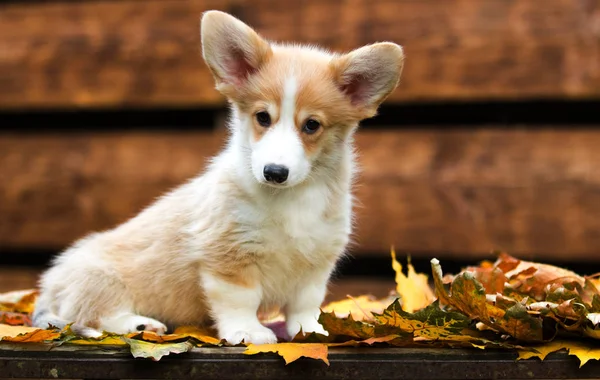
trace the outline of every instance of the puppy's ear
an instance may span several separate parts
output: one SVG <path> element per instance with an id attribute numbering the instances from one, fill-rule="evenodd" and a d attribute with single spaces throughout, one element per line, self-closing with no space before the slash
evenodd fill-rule
<path id="1" fill-rule="evenodd" d="M 353 105 L 361 110 L 365 117 L 370 117 L 375 115 L 377 108 L 398 85 L 403 66 L 404 56 L 402 47 L 393 43 L 385 42 L 365 46 L 337 58 L 332 61 L 335 78 L 339 87 L 350 99 Z"/>
<path id="2" fill-rule="evenodd" d="M 254 30 L 238 19 L 226 13 L 218 11 L 208 11 L 203 14 L 201 21 L 201 36 L 203 56 L 217 83 L 217 88 L 223 85 L 241 86 L 247 77 L 260 68 L 272 54 L 270 44 L 260 37 Z"/>

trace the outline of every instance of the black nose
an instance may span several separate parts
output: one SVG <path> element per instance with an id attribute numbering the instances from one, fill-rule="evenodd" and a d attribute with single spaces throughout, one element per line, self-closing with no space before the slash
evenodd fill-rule
<path id="1" fill-rule="evenodd" d="M 288 168 L 284 166 L 280 165 L 273 164 L 269 164 L 264 167 L 263 173 L 265 180 L 279 184 L 283 183 L 287 180 L 289 172 Z"/>

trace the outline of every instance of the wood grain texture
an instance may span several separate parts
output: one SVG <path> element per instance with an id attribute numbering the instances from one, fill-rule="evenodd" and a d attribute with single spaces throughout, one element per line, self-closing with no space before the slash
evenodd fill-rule
<path id="1" fill-rule="evenodd" d="M 541 98 L 600 98 L 600 0 L 544 0 L 542 7 L 538 0 L 225 0 L 126 0 L 116 1 L 100 1 L 15 3 L 0 5 L 0 108 L 27 107 L 63 107 L 190 106 L 223 104 L 223 99 L 213 88 L 213 82 L 201 58 L 198 32 L 199 16 L 206 9 L 219 9 L 233 13 L 252 25 L 269 39 L 313 43 L 339 50 L 349 50 L 374 41 L 391 40 L 404 45 L 407 59 L 401 87 L 390 97 L 390 102 L 430 100 Z"/>
<path id="2" fill-rule="evenodd" d="M 515 129 L 371 131 L 364 129 L 356 136 L 362 170 L 355 192 L 358 200 L 355 254 L 386 253 L 392 244 L 401 252 L 410 252 L 414 255 L 431 252 L 479 256 L 495 249 L 504 249 L 516 255 L 541 255 L 537 257 L 595 260 L 600 259 L 600 155 L 600 130 L 555 130 L 542 128 L 534 130 Z M 206 132 L 138 132 L 88 133 L 28 135 L 24 134 L 0 134 L 0 248 L 62 247 L 92 231 L 108 228 L 124 221 L 164 192 L 200 172 L 208 157 L 216 153 L 225 141 L 222 134 Z"/>

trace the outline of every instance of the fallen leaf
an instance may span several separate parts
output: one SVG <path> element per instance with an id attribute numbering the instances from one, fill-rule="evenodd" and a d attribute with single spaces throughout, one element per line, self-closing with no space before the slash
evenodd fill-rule
<path id="1" fill-rule="evenodd" d="M 477 281 L 472 272 L 464 272 L 456 276 L 450 285 L 450 292 L 446 290 L 442 282 L 443 274 L 438 260 L 434 258 L 431 262 L 436 292 L 440 300 L 456 309 L 474 320 L 479 320 L 493 329 L 510 335 L 518 340 L 536 342 L 544 341 L 542 320 L 529 315 L 526 308 L 523 304 L 515 302 L 511 304 L 500 297 L 501 303 L 495 305 L 489 302 L 483 285 Z"/>
<path id="2" fill-rule="evenodd" d="M 61 335 L 59 331 L 53 330 L 45 330 L 33 327 L 19 326 L 13 326 L 4 324 L 0 324 L 0 341 L 7 342 L 43 342 L 58 339 Z"/>
<path id="3" fill-rule="evenodd" d="M 150 358 L 154 361 L 159 361 L 162 357 L 173 353 L 177 354 L 187 352 L 193 348 L 193 344 L 188 341 L 175 343 L 156 343 L 122 337 L 123 341 L 127 343 L 130 347 L 132 355 L 137 358 Z"/>
<path id="4" fill-rule="evenodd" d="M 270 353 L 270 352 L 279 354 L 285 361 L 286 365 L 302 357 L 304 357 L 321 360 L 329 366 L 329 362 L 327 358 L 328 351 L 327 345 L 318 343 L 278 343 L 274 344 L 265 344 L 259 345 L 249 344 L 243 354 L 252 355 L 260 353 Z"/>
<path id="5" fill-rule="evenodd" d="M 330 313 L 322 312 L 319 318 L 319 322 L 330 335 L 331 336 L 337 336 L 348 337 L 354 339 L 366 339 L 374 336 L 374 327 L 372 324 L 361 321 L 355 321 L 351 315 L 346 318 L 339 318 L 335 313 L 331 312 Z"/>
<path id="6" fill-rule="evenodd" d="M 38 294 L 37 290 L 26 294 L 17 301 L 14 305 L 14 312 L 24 313 L 29 314 L 33 313 Z"/>
<path id="7" fill-rule="evenodd" d="M 539 301 L 545 300 L 545 289 L 548 285 L 555 284 L 562 284 L 568 282 L 577 282 L 583 287 L 585 283 L 585 278 L 571 271 L 558 267 L 546 264 L 519 260 L 505 253 L 501 253 L 495 265 L 503 271 L 511 286 L 520 292 L 528 295 Z"/>
<path id="8" fill-rule="evenodd" d="M 487 294 L 491 294 L 502 293 L 504 289 L 507 279 L 504 273 L 499 268 L 492 266 L 489 262 L 485 262 L 488 264 L 483 264 L 479 267 L 470 267 L 466 269 L 466 271 L 472 272 L 476 280 L 480 282 L 484 287 Z"/>
<path id="9" fill-rule="evenodd" d="M 469 318 L 462 314 L 454 312 L 447 312 L 440 309 L 438 301 L 414 313 L 405 312 L 397 301 L 391 305 L 380 315 L 375 315 L 374 318 L 378 324 L 396 327 L 406 333 L 412 334 L 416 337 L 425 338 L 429 340 L 438 340 L 451 339 L 461 334 L 462 331 L 469 326 L 470 322 Z"/>
<path id="10" fill-rule="evenodd" d="M 0 311 L 0 324 L 6 324 L 16 326 L 31 326 L 31 320 L 28 314 L 6 311 Z"/>
<path id="11" fill-rule="evenodd" d="M 517 360 L 520 360 L 534 358 L 538 358 L 543 361 L 549 354 L 555 352 L 565 349 L 564 342 L 557 340 L 553 340 L 555 341 L 548 342 L 542 345 L 538 345 L 531 347 L 533 349 L 525 350 L 518 350 L 518 356 Z"/>
<path id="12" fill-rule="evenodd" d="M 579 359 L 581 367 L 591 360 L 600 360 L 600 348 L 595 344 L 586 341 L 564 340 L 558 340 L 558 339 L 542 345 L 532 347 L 538 352 L 529 351 L 525 352 L 520 350 L 518 359 L 527 359 L 536 357 L 543 360 L 551 353 L 566 350 L 569 355 L 575 356 Z"/>
<path id="13" fill-rule="evenodd" d="M 394 248 L 391 249 L 392 267 L 396 274 L 395 280 L 397 285 L 396 290 L 402 301 L 402 306 L 405 311 L 412 312 L 425 307 L 430 304 L 435 298 L 434 294 L 428 283 L 428 276 L 424 274 L 416 272 L 409 259 L 407 266 L 407 275 L 404 274 L 402 265 L 397 261 Z"/>
<path id="14" fill-rule="evenodd" d="M 18 290 L 0 294 L 0 305 L 5 304 L 9 304 L 13 305 L 17 303 L 22 299 L 33 293 L 37 293 L 38 292 L 34 289 L 28 289 L 24 290 Z"/>
<path id="15" fill-rule="evenodd" d="M 110 336 L 101 337 L 97 339 L 85 338 L 78 338 L 72 339 L 67 341 L 68 344 L 83 345 L 117 345 L 115 346 L 127 345 L 127 343 L 123 340 L 121 336 L 117 335 L 108 335 Z"/>
<path id="16" fill-rule="evenodd" d="M 206 329 L 202 329 L 198 327 L 192 326 L 183 326 L 175 329 L 173 335 L 177 335 L 182 336 L 194 338 L 202 343 L 213 345 L 219 345 L 222 343 L 221 340 L 213 336 L 215 332 L 212 332 Z"/>
<path id="17" fill-rule="evenodd" d="M 374 337 L 363 340 L 351 340 L 339 343 L 328 343 L 327 345 L 330 347 L 340 347 L 351 346 L 355 347 L 363 345 L 367 345 L 370 346 L 377 343 L 387 343 L 393 346 L 405 346 L 411 344 L 413 339 L 407 341 L 406 336 L 396 335 L 388 335 L 386 336 Z"/>
<path id="18" fill-rule="evenodd" d="M 350 316 L 356 321 L 367 321 L 372 320 L 372 312 L 381 313 L 394 299 L 387 298 L 385 299 L 377 299 L 371 295 L 360 295 L 362 296 L 355 297 L 347 296 L 348 298 L 340 301 L 332 302 L 322 307 L 322 311 L 330 313 L 334 312 L 337 317 L 342 318 Z"/>

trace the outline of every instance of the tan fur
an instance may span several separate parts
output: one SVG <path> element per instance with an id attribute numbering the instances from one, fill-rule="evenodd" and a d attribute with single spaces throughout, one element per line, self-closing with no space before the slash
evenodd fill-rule
<path id="1" fill-rule="evenodd" d="M 403 59 L 401 47 L 390 43 L 370 45 L 345 55 L 330 54 L 319 49 L 269 43 L 240 21 L 220 12 L 209 12 L 204 15 L 202 29 L 203 54 L 219 89 L 232 104 L 231 138 L 225 150 L 215 158 L 204 173 L 162 197 L 135 217 L 114 229 L 86 237 L 64 252 L 40 281 L 41 294 L 34 319 L 39 326 L 58 319 L 89 328 L 116 328 L 128 331 L 136 328 L 130 324 L 148 317 L 147 326 L 158 331 L 162 329 L 160 321 L 173 325 L 216 323 L 220 336 L 233 341 L 272 342 L 274 335 L 254 320 L 257 311 L 284 306 L 290 335 L 300 330 L 324 332 L 314 318 L 324 297 L 328 279 L 339 257 L 344 253 L 351 231 L 352 181 L 355 170 L 352 135 L 360 120 L 375 114 L 378 105 L 397 86 Z M 254 169 L 256 145 L 272 139 L 276 131 L 283 133 L 299 148 L 297 167 L 290 167 L 291 175 L 310 165 L 308 174 L 288 187 L 269 187 Z M 269 112 L 273 124 L 268 129 L 259 125 L 254 117 L 260 110 Z M 301 129 L 310 117 L 322 124 L 317 133 L 307 134 Z M 270 154 L 268 149 L 259 152 Z"/>

